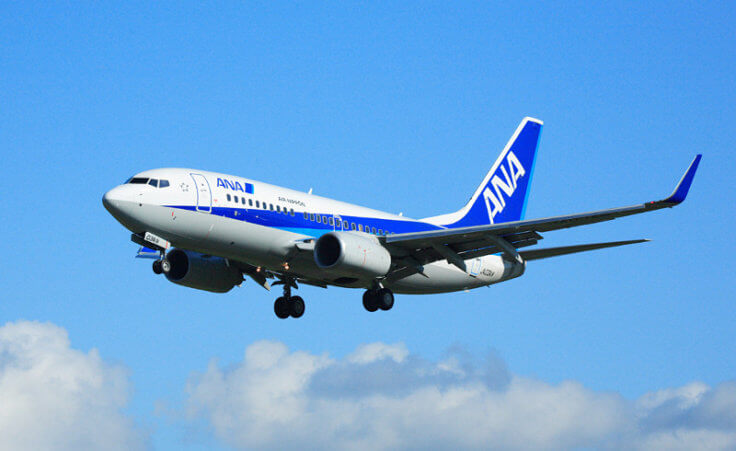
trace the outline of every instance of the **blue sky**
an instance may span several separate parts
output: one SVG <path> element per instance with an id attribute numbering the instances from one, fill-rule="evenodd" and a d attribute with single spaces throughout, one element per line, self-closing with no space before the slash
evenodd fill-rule
<path id="1" fill-rule="evenodd" d="M 484 3 L 346 4 L 201 3 L 55 4 L 25 2 L 0 5 L 0 147 L 4 173 L 3 258 L 0 262 L 0 315 L 8 336 L 48 332 L 70 356 L 102 359 L 93 368 L 120 369 L 125 402 L 112 405 L 153 449 L 277 446 L 219 430 L 212 405 L 192 395 L 206 385 L 198 375 L 247 369 L 246 349 L 285 345 L 290 353 L 325 356 L 349 368 L 362 346 L 381 342 L 400 354 L 392 363 L 423 361 L 431 367 L 459 353 L 479 367 L 490 357 L 512 375 L 557 387 L 572 380 L 596 396 L 613 392 L 626 402 L 640 402 L 648 393 L 702 384 L 713 394 L 736 379 L 734 275 L 732 269 L 735 191 L 730 180 L 735 168 L 736 69 L 735 8 L 732 2 L 683 5 L 659 2 L 498 5 Z M 391 313 L 370 315 L 362 309 L 359 290 L 302 288 L 308 311 L 300 320 L 279 321 L 272 313 L 273 295 L 250 282 L 224 296 L 180 288 L 151 273 L 149 262 L 133 260 L 136 249 L 127 232 L 101 207 L 101 195 L 139 170 L 169 166 L 194 167 L 244 176 L 413 217 L 425 217 L 452 211 L 464 204 L 524 115 L 545 120 L 527 212 L 530 218 L 634 204 L 667 196 L 695 154 L 705 154 L 687 201 L 678 208 L 577 229 L 546 233 L 542 246 L 650 237 L 652 243 L 534 262 L 521 279 L 466 293 L 417 297 L 399 295 Z M 597 444 L 582 440 L 558 443 L 561 447 Z M 723 433 L 735 441 L 735 419 Z M 477 443 L 496 444 L 492 435 Z M 409 373 L 420 367 L 398 365 Z"/>

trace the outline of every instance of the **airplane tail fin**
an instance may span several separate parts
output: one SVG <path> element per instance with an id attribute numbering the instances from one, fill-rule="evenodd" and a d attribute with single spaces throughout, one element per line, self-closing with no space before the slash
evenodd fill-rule
<path id="1" fill-rule="evenodd" d="M 423 219 L 428 222 L 445 227 L 452 228 L 502 223 L 522 220 L 524 216 L 536 158 L 537 149 L 543 122 L 537 119 L 526 117 L 522 121 L 492 167 L 467 204 L 460 210 L 454 213 Z"/>

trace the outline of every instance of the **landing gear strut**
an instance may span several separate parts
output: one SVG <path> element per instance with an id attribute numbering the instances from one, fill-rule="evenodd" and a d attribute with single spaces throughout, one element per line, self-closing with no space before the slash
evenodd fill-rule
<path id="1" fill-rule="evenodd" d="M 379 309 L 386 311 L 390 310 L 394 304 L 394 296 L 391 290 L 386 288 L 379 288 L 377 289 L 370 289 L 365 292 L 363 296 L 363 305 L 366 310 L 373 313 Z"/>
<path id="2" fill-rule="evenodd" d="M 292 278 L 284 278 L 282 281 L 276 282 L 272 285 L 283 284 L 283 296 L 277 298 L 274 304 L 274 311 L 277 317 L 281 319 L 285 319 L 289 317 L 298 318 L 304 314 L 305 310 L 305 304 L 302 298 L 298 296 L 291 296 L 291 290 L 292 286 L 296 289 L 296 284 Z"/>

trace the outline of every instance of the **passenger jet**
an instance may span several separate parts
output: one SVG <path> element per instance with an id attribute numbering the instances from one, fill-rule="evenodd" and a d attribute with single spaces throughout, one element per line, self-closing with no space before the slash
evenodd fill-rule
<path id="1" fill-rule="evenodd" d="M 540 120 L 525 117 L 466 205 L 456 212 L 418 220 L 342 202 L 241 177 L 191 169 L 158 169 L 142 172 L 104 194 L 102 201 L 109 213 L 133 234 L 130 239 L 141 246 L 137 255 L 154 257 L 153 271 L 182 286 L 224 294 L 248 277 L 265 288 L 282 284 L 284 293 L 273 304 L 277 318 L 301 317 L 306 309 L 302 298 L 291 294 L 301 284 L 325 288 L 331 285 L 365 290 L 362 299 L 366 311 L 390 310 L 394 304 L 394 293 L 421 294 L 453 292 L 486 286 L 522 276 L 529 261 L 647 241 L 642 239 L 527 250 L 542 239 L 541 233 L 605 221 L 621 217 L 676 206 L 685 200 L 702 155 L 697 154 L 672 194 L 665 199 L 626 207 L 538 219 L 524 219 L 542 124 Z"/>

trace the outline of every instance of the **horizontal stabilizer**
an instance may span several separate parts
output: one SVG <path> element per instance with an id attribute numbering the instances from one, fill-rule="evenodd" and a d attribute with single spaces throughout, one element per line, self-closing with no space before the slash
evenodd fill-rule
<path id="1" fill-rule="evenodd" d="M 578 245 L 566 246 L 523 251 L 518 252 L 525 261 L 541 259 L 582 252 L 600 249 L 640 243 L 650 241 L 646 239 L 639 239 L 635 240 L 602 243 L 598 243 Z"/>

